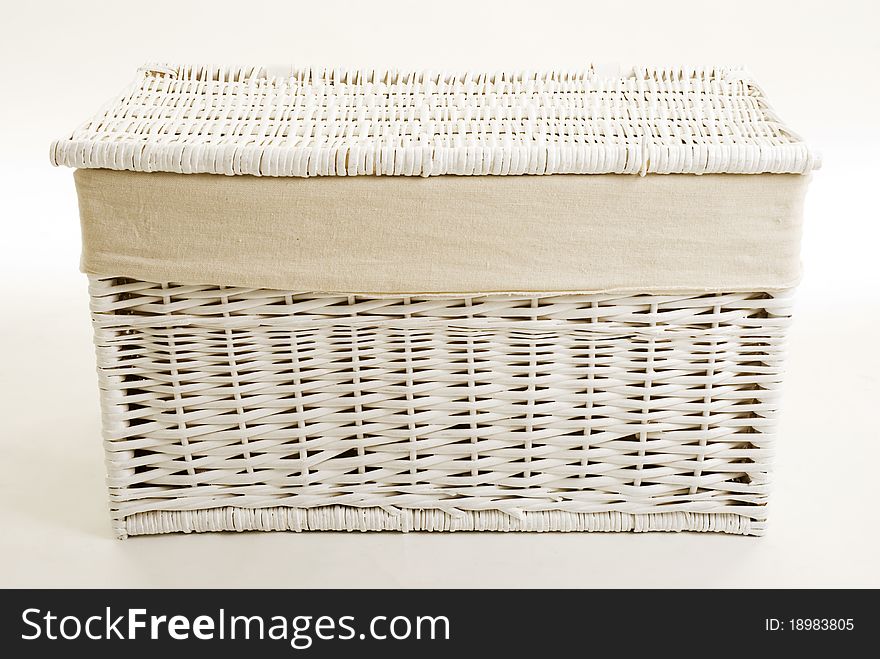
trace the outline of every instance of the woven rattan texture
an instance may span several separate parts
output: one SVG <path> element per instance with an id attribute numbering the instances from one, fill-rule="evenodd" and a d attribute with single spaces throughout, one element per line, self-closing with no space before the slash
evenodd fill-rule
<path id="1" fill-rule="evenodd" d="M 90 287 L 100 378 L 112 513 L 117 534 L 249 529 L 548 530 L 712 530 L 755 535 L 763 531 L 785 329 L 789 320 L 789 294 L 599 295 L 485 296 L 385 298 L 310 295 L 270 290 L 177 285 L 92 277 Z"/>
<path id="2" fill-rule="evenodd" d="M 53 163 L 74 167 L 176 172 L 280 176 L 377 175 L 497 175 L 571 173 L 806 173 L 818 163 L 800 138 L 782 124 L 751 77 L 741 69 L 720 67 L 663 69 L 637 66 L 628 76 L 602 77 L 589 67 L 580 71 L 463 73 L 347 70 L 291 70 L 288 76 L 269 76 L 262 67 L 146 66 L 133 85 L 90 120 L 51 147 Z"/>

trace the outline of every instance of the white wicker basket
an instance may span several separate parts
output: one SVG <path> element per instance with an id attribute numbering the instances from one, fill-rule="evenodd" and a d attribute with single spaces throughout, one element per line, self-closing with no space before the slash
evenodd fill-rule
<path id="1" fill-rule="evenodd" d="M 758 535 L 764 531 L 785 332 L 790 318 L 791 289 L 616 292 L 457 292 L 446 294 L 277 290 L 235 281 L 177 283 L 172 271 L 159 282 L 142 281 L 134 272 L 91 272 L 90 281 L 112 514 L 117 536 L 183 531 L 280 530 L 716 531 Z M 580 173 L 808 173 L 817 163 L 803 143 L 779 123 L 748 76 L 735 69 L 674 70 L 637 69 L 631 77 L 609 80 L 581 73 L 468 75 L 297 71 L 280 81 L 255 68 L 146 67 L 136 84 L 96 118 L 51 148 L 55 164 L 91 168 L 271 176 Z M 470 102 L 469 130 L 448 107 Z"/>

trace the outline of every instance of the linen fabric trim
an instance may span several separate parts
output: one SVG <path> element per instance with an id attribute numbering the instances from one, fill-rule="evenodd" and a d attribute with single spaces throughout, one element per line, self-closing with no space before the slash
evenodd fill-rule
<path id="1" fill-rule="evenodd" d="M 146 280 L 319 292 L 369 293 L 373 295 L 546 292 L 588 292 L 771 291 L 794 286 L 800 275 L 799 251 L 803 200 L 809 176 L 780 174 L 625 177 L 613 175 L 383 177 L 270 178 L 79 169 L 75 174 L 83 234 L 82 268 L 86 273 Z"/>

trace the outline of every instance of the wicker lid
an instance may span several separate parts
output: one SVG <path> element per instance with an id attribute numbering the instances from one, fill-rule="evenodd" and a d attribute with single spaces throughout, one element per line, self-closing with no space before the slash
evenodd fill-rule
<path id="1" fill-rule="evenodd" d="M 741 68 L 721 67 L 668 69 L 641 67 L 624 76 L 604 76 L 594 67 L 574 72 L 418 72 L 327 69 L 292 70 L 271 76 L 264 67 L 150 66 L 141 68 L 134 83 L 85 124 L 51 146 L 52 163 L 71 167 L 239 175 L 288 176 L 401 175 L 413 176 L 456 175 L 710 173 L 805 173 L 817 167 L 819 162 L 800 137 L 783 125 L 769 106 L 760 87 Z"/>

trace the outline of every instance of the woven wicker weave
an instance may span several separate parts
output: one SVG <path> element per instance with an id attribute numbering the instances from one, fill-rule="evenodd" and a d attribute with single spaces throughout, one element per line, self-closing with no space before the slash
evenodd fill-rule
<path id="1" fill-rule="evenodd" d="M 464 73 L 337 70 L 292 70 L 288 76 L 272 77 L 261 67 L 227 67 L 145 66 L 134 84 L 92 119 L 52 147 L 52 162 L 66 166 L 150 171 L 281 176 L 364 175 L 499 175 L 569 173 L 804 173 L 816 167 L 816 158 L 797 135 L 782 125 L 768 105 L 761 90 L 744 71 L 734 68 L 672 69 L 638 68 L 626 77 L 601 77 L 593 70 L 538 73 Z"/>
<path id="2" fill-rule="evenodd" d="M 113 516 L 118 536 L 176 531 L 308 529 L 409 530 L 691 530 L 760 535 L 764 525 L 784 334 L 789 318 L 789 294 L 602 295 L 373 297 L 321 296 L 269 290 L 163 284 L 92 276 L 90 289 L 98 357 Z"/>

